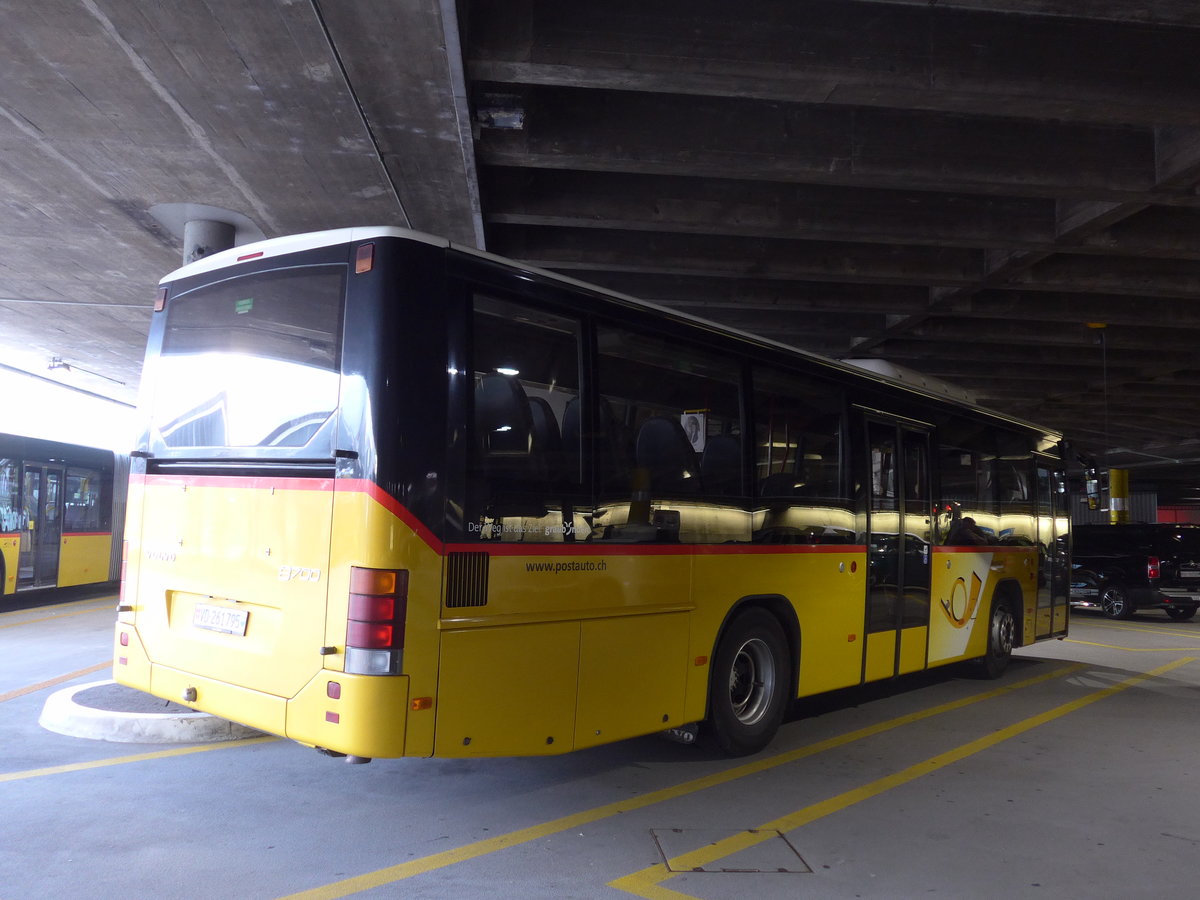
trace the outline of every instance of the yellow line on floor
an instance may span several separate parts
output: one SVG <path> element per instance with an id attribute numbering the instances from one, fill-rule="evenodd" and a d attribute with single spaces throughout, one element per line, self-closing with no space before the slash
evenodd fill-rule
<path id="1" fill-rule="evenodd" d="M 787 752 L 748 763 L 680 784 L 584 811 L 459 847 L 290 895 L 280 900 L 331 900 L 389 884 L 552 835 L 620 814 L 644 808 L 718 786 L 943 713 L 959 709 L 1084 669 L 1082 663 L 1059 667 L 1018 682 L 873 725 Z"/>
<path id="2" fill-rule="evenodd" d="M 658 864 L 609 882 L 609 886 L 649 900 L 664 900 L 689 896 L 661 887 L 661 882 L 692 869 L 702 867 L 773 838 L 776 832 L 786 833 L 924 776 L 1140 683 L 1154 678 L 1194 661 L 1197 657 L 1184 657 L 1147 672 L 1129 677 L 1120 682 L 1026 719 L 897 772 L 760 825 L 752 831 L 746 831 L 673 858 L 666 864 Z"/>
<path id="3" fill-rule="evenodd" d="M 103 612 L 112 615 L 114 623 L 116 618 L 115 607 L 107 604 L 75 611 L 43 616 L 36 618 L 0 624 L 0 629 L 8 629 L 50 621 L 54 621 L 70 617 L 85 615 L 97 612 Z M 28 610 L 22 610 L 17 612 L 28 612 Z"/>
<path id="4" fill-rule="evenodd" d="M 0 774 L 0 783 L 75 772 L 136 762 L 154 760 L 186 755 L 214 750 L 228 749 L 281 740 L 273 735 L 238 740 L 177 748 L 85 762 Z"/>
<path id="5" fill-rule="evenodd" d="M 113 661 L 108 660 L 103 662 L 32 685 L 23 688 L 19 688 L 0 695 L 0 704 L 24 695 L 55 686 L 79 677 L 100 671 L 111 666 Z"/>
<path id="6" fill-rule="evenodd" d="M 47 610 L 64 609 L 80 606 L 80 605 L 97 603 L 112 604 L 114 608 L 118 597 L 118 593 L 99 595 L 62 603 L 50 603 L 40 606 L 31 606 L 26 608 L 10 610 L 0 612 L 0 619 L 12 616 Z M 4 596 L 11 597 L 20 595 L 9 594 Z"/>
<path id="7" fill-rule="evenodd" d="M 1172 624 L 1166 621 L 1161 626 L 1152 624 L 1132 622 L 1123 622 L 1108 620 L 1101 620 L 1094 622 L 1082 622 L 1076 619 L 1073 624 L 1081 627 L 1085 625 L 1105 630 L 1137 631 L 1160 635 L 1178 640 L 1189 639 L 1200 642 L 1200 630 L 1196 630 L 1195 625 L 1186 625 L 1182 623 Z"/>
<path id="8" fill-rule="evenodd" d="M 1193 646 L 1183 647 L 1171 647 L 1139 648 L 1105 643 L 1086 641 L 1070 638 L 1068 638 L 1063 642 L 1131 652 L 1161 653 L 1166 652 L 1194 652 L 1197 648 Z"/>

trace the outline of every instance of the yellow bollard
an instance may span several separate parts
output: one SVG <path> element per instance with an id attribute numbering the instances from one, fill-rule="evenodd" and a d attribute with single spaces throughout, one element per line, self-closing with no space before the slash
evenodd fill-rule
<path id="1" fill-rule="evenodd" d="M 1120 524 L 1127 523 L 1129 519 L 1129 482 L 1128 471 L 1123 469 L 1109 469 L 1109 524 Z"/>

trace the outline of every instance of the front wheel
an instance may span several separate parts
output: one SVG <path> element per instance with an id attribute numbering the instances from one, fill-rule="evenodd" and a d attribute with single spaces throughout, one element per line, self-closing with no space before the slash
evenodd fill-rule
<path id="1" fill-rule="evenodd" d="M 748 755 L 763 749 L 773 738 L 783 718 L 790 689 L 790 661 L 783 630 L 775 617 L 763 609 L 752 608 L 740 614 L 729 624 L 718 645 L 711 676 L 708 726 L 712 737 L 723 752 L 732 756 Z"/>
<path id="2" fill-rule="evenodd" d="M 994 600 L 989 622 L 987 652 L 979 661 L 979 668 L 982 675 L 988 678 L 998 678 L 1005 670 L 1010 662 L 1015 642 L 1016 623 L 1010 605 Z"/>

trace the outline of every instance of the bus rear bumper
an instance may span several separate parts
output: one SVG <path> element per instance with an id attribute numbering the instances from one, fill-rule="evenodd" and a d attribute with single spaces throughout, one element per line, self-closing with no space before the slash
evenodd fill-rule
<path id="1" fill-rule="evenodd" d="M 258 691 L 161 665 L 152 663 L 150 667 L 150 685 L 145 690 L 154 695 L 267 733 L 283 736 L 286 719 L 286 700 Z"/>
<path id="2" fill-rule="evenodd" d="M 410 679 L 406 676 L 381 676 L 359 675 L 323 670 L 295 697 L 286 703 L 286 721 L 284 734 L 291 739 L 304 744 L 357 757 L 391 758 L 404 756 Z"/>
<path id="3" fill-rule="evenodd" d="M 158 665 L 151 665 L 151 693 L 259 730 L 285 737 L 302 744 L 356 757 L 387 758 L 403 756 L 408 692 L 407 676 L 374 677 L 322 671 L 291 700 Z"/>
<path id="4" fill-rule="evenodd" d="M 408 676 L 367 676 L 322 670 L 291 700 L 150 662 L 133 626 L 119 622 L 115 641 L 114 680 L 120 684 L 271 734 L 282 736 L 306 745 L 356 757 L 390 758 L 404 756 L 408 708 L 409 680 Z"/>

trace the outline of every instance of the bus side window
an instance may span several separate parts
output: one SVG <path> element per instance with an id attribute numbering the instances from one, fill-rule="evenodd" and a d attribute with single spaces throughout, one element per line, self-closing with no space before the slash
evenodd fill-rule
<path id="1" fill-rule="evenodd" d="M 484 475 L 495 490 L 507 488 L 510 492 L 539 487 L 548 480 L 544 456 L 534 440 L 532 418 L 529 401 L 522 386 L 515 377 L 503 374 L 485 374 L 478 377 L 475 389 L 475 431 L 480 473 Z"/>
<path id="2" fill-rule="evenodd" d="M 72 467 L 67 469 L 66 478 L 66 492 L 64 530 L 68 532 L 100 532 L 106 525 L 102 520 L 101 486 L 103 481 L 99 472 L 92 470 Z"/>
<path id="3" fill-rule="evenodd" d="M 20 468 L 19 461 L 11 459 L 0 459 L 0 533 L 13 534 L 23 529 L 23 512 L 20 502 Z M 0 583 L 0 592 L 4 588 Z"/>
<path id="4" fill-rule="evenodd" d="M 597 327 L 598 381 L 603 419 L 611 415 L 613 426 L 605 441 L 594 444 L 597 470 L 596 521 L 597 539 L 697 543 L 749 542 L 750 523 L 746 497 L 740 393 L 741 373 L 739 363 L 714 352 L 661 337 L 601 325 Z"/>
<path id="5" fill-rule="evenodd" d="M 1034 463 L 1032 455 L 1027 448 L 1019 446 L 1004 447 L 1005 433 L 1000 433 L 1001 454 L 998 460 L 997 482 L 999 497 L 999 523 L 998 536 L 1001 543 L 1008 545 L 1031 546 L 1036 543 L 1036 526 L 1034 484 Z"/>
<path id="6" fill-rule="evenodd" d="M 587 527 L 576 515 L 583 491 L 579 418 L 579 326 L 576 321 L 532 307 L 478 294 L 474 301 L 473 346 L 474 350 L 473 435 L 469 463 L 469 506 L 466 527 L 469 539 L 533 542 L 558 542 L 585 538 Z"/>
<path id="7" fill-rule="evenodd" d="M 840 388 L 808 378 L 767 368 L 756 368 L 753 374 L 756 458 L 756 498 L 754 541 L 765 543 L 831 543 L 854 541 L 854 522 L 842 480 L 842 427 L 844 402 Z"/>
<path id="8" fill-rule="evenodd" d="M 961 521 L 969 518 L 989 543 L 997 543 L 1002 529 L 996 497 L 997 476 L 996 439 L 995 430 L 968 419 L 955 417 L 939 429 L 938 468 L 940 475 L 940 491 L 935 541 L 954 546 L 960 541 Z"/>
<path id="9" fill-rule="evenodd" d="M 636 445 L 636 461 L 639 468 L 643 469 L 648 476 L 650 485 L 657 493 L 672 494 L 696 494 L 702 490 L 700 474 L 699 460 L 691 442 L 677 418 L 659 415 L 648 418 L 639 428 Z"/>

